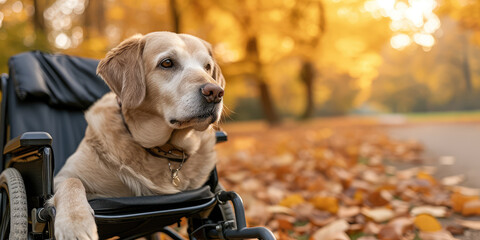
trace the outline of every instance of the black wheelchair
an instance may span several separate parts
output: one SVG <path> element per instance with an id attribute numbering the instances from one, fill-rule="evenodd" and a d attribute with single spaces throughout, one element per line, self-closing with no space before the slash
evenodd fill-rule
<path id="1" fill-rule="evenodd" d="M 48 54 L 37 51 L 22 53 L 9 59 L 9 74 L 1 75 L 1 130 L 0 146 L 2 153 L 0 163 L 0 201 L 1 231 L 0 239 L 54 239 L 54 230 L 55 209 L 44 204 L 53 194 L 53 177 L 60 169 L 70 154 L 72 154 L 83 137 L 86 125 L 83 113 L 88 107 L 107 92 L 109 88 L 96 74 L 97 60 L 57 54 Z M 179 223 L 183 217 L 188 220 L 188 239 L 234 239 L 255 238 L 269 240 L 276 238 L 268 229 L 261 227 L 247 228 L 242 200 L 236 193 L 224 191 L 219 182 L 215 168 L 203 188 L 170 195 L 135 197 L 90 199 L 89 202 L 93 209 L 100 239 L 134 239 L 142 237 L 152 239 L 153 234 L 160 232 L 174 239 L 185 239 L 171 225 Z M 217 142 L 227 141 L 227 137 L 225 133 L 217 132 Z"/>

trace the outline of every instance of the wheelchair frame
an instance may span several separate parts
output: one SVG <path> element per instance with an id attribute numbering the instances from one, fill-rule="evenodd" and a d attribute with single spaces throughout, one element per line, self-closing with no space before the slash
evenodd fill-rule
<path id="1" fill-rule="evenodd" d="M 36 180 L 40 180 L 41 184 L 35 183 L 42 189 L 27 189 L 26 197 L 28 198 L 28 193 L 37 194 L 33 199 L 29 199 L 28 206 L 31 210 L 27 214 L 30 221 L 28 228 L 28 239 L 54 239 L 54 230 L 55 208 L 45 204 L 53 195 L 54 160 L 52 146 L 52 138 L 47 132 L 27 132 L 8 141 L 6 120 L 7 98 L 7 88 L 8 74 L 2 74 L 1 79 L 2 102 L 1 104 L 0 133 L 2 137 L 0 141 L 0 149 L 2 153 L 0 160 L 0 169 L 2 170 L 12 167 L 22 172 L 22 177 L 25 181 L 25 174 Z M 261 227 L 247 228 L 242 198 L 234 192 L 219 191 L 208 201 L 199 205 L 183 207 L 172 209 L 122 214 L 95 214 L 95 222 L 117 223 L 125 220 L 169 216 L 173 214 L 187 215 L 189 222 L 189 239 L 232 239 L 255 238 L 270 240 L 275 240 L 274 236 L 268 229 Z M 185 239 L 168 226 L 164 226 L 146 233 L 142 232 L 125 239 L 133 239 L 151 234 L 155 232 L 161 232 L 176 240 Z M 6 214 L 7 200 L 6 195 L 2 194 L 0 198 L 0 216 L 2 216 L 2 223 L 0 235 L 0 240 L 7 237 L 8 227 L 5 223 Z M 219 209 L 228 202 L 232 202 L 234 213 L 233 219 L 209 219 L 206 215 L 220 215 Z M 209 179 L 210 187 L 215 188 L 218 180 L 215 168 Z M 222 132 L 216 132 L 217 142 L 222 142 L 227 140 L 226 134 Z M 32 164 L 36 167 L 40 167 L 42 174 L 38 177 L 38 169 L 28 171 L 24 169 L 32 168 Z M 32 183 L 32 179 L 26 181 L 25 185 Z"/>

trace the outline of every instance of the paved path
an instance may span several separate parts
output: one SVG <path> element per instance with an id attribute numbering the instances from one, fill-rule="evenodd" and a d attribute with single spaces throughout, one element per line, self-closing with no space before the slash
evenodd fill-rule
<path id="1" fill-rule="evenodd" d="M 391 127 L 386 128 L 388 132 L 393 138 L 402 139 L 415 139 L 423 143 L 425 147 L 426 164 L 438 166 L 437 177 L 441 177 L 459 174 L 466 174 L 467 180 L 460 185 L 471 187 L 480 188 L 480 123 L 438 123 L 436 124 L 420 124 Z M 455 237 L 461 240 L 480 240 L 480 231 L 466 230 L 464 235 Z M 439 159 L 441 156 L 452 156 L 456 162 L 452 165 L 441 165 Z M 442 225 L 446 226 L 452 224 L 452 218 L 441 219 Z M 470 219 L 473 220 L 479 220 L 478 216 Z M 455 216 L 461 218 L 461 216 Z"/>
<path id="2" fill-rule="evenodd" d="M 423 143 L 425 147 L 426 164 L 438 165 L 439 169 L 436 175 L 440 177 L 459 174 L 466 174 L 467 180 L 461 185 L 472 187 L 480 188 L 480 123 L 435 123 L 433 124 L 411 124 L 403 126 L 391 127 L 387 128 L 390 135 L 395 138 L 400 139 L 415 139 Z M 453 156 L 456 162 L 452 165 L 440 165 L 438 159 L 443 156 Z"/>

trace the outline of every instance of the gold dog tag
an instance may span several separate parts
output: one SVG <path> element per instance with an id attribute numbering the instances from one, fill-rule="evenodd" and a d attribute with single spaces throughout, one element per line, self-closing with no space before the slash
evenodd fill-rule
<path id="1" fill-rule="evenodd" d="M 172 170 L 172 184 L 176 187 L 178 187 L 179 186 L 181 181 L 180 180 L 179 176 L 178 175 L 178 171 L 174 170 L 173 172 Z"/>

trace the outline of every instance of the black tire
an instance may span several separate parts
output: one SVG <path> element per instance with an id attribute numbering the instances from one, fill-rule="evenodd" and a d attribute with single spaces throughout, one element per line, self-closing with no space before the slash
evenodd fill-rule
<path id="1" fill-rule="evenodd" d="M 16 169 L 12 168 L 7 168 L 0 174 L 0 189 L 2 193 L 2 198 L 6 197 L 6 199 L 2 199 L 6 208 L 2 209 L 3 219 L 9 221 L 2 221 L 2 232 L 3 238 L 14 240 L 27 239 L 28 235 L 28 216 L 26 192 L 22 177 Z M 7 224 L 10 226 L 3 226 Z"/>

